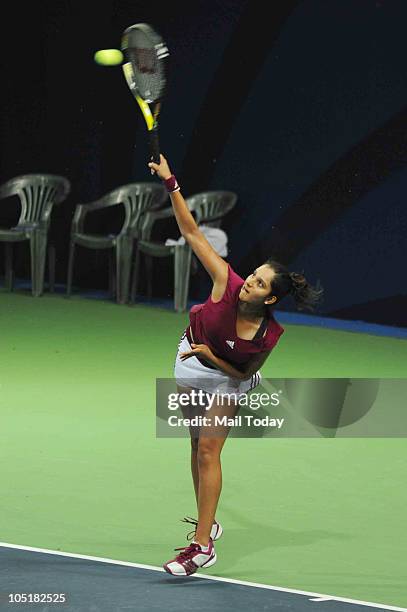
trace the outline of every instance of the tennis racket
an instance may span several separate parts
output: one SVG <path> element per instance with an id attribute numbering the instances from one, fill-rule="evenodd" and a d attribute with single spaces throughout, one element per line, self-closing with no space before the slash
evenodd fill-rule
<path id="1" fill-rule="evenodd" d="M 123 71 L 129 88 L 139 105 L 148 129 L 150 149 L 152 160 L 156 163 L 160 163 L 160 151 L 158 131 L 158 120 L 161 108 L 161 103 L 165 92 L 167 65 L 169 54 L 166 44 L 152 27 L 144 23 L 138 23 L 127 28 L 122 35 L 121 48 L 124 56 Z"/>

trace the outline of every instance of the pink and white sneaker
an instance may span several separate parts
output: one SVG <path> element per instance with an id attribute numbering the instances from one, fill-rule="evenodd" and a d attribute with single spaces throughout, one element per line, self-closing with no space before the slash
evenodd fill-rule
<path id="1" fill-rule="evenodd" d="M 213 524 L 210 534 L 210 538 L 214 541 L 219 539 L 223 533 L 223 528 L 216 520 Z M 190 517 L 186 517 L 181 521 L 195 525 L 195 529 L 187 534 L 187 540 L 190 540 L 195 535 L 198 522 L 197 519 Z"/>
<path id="2" fill-rule="evenodd" d="M 210 538 L 207 550 L 203 549 L 198 543 L 192 542 L 189 546 L 173 549 L 177 551 L 183 551 L 176 556 L 175 559 L 169 561 L 163 565 L 165 571 L 175 576 L 188 576 L 195 573 L 200 568 L 206 568 L 211 566 L 216 563 L 217 557 L 212 540 Z"/>

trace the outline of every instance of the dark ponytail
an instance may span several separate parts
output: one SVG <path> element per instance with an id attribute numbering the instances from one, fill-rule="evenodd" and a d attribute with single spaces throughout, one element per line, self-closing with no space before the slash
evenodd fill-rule
<path id="1" fill-rule="evenodd" d="M 303 274 L 291 272 L 283 265 L 269 258 L 265 263 L 275 272 L 275 276 L 272 282 L 272 295 L 277 296 L 277 302 L 279 302 L 286 296 L 290 294 L 292 295 L 298 310 L 305 310 L 314 311 L 315 307 L 321 300 L 323 294 L 323 290 L 319 285 L 315 287 L 311 286 Z"/>
<path id="2" fill-rule="evenodd" d="M 323 290 L 320 286 L 316 287 L 311 286 L 303 275 L 298 273 L 292 272 L 290 276 L 292 283 L 292 287 L 291 291 L 298 310 L 308 310 L 313 311 L 322 298 Z"/>

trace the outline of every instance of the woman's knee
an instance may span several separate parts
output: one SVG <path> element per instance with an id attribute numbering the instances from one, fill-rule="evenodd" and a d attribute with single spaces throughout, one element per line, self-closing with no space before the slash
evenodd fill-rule
<path id="1" fill-rule="evenodd" d="M 214 438 L 199 438 L 197 454 L 199 463 L 202 464 L 208 463 L 219 460 L 221 452 L 224 442 Z"/>

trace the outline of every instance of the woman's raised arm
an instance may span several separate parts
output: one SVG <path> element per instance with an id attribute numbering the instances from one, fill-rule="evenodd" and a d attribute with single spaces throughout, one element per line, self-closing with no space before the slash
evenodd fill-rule
<path id="1" fill-rule="evenodd" d="M 214 284 L 214 289 L 219 288 L 216 292 L 222 295 L 227 283 L 228 273 L 228 265 L 218 254 L 209 243 L 204 235 L 200 230 L 183 197 L 172 173 L 164 156 L 160 155 L 160 164 L 156 164 L 151 161 L 148 165 L 166 184 L 174 188 L 170 192 L 170 196 L 177 223 L 181 233 L 211 277 Z"/>

